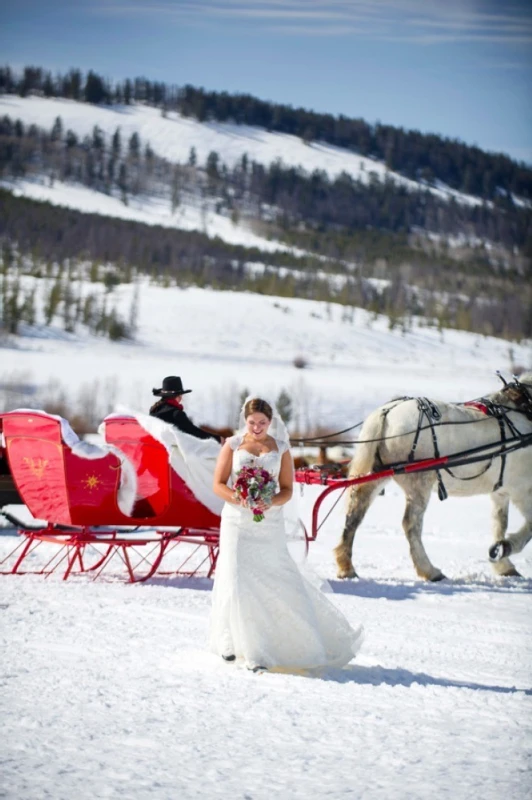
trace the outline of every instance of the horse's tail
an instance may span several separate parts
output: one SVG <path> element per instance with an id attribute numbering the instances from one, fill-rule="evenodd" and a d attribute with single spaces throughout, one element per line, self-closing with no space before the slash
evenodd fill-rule
<path id="1" fill-rule="evenodd" d="M 385 416 L 382 412 L 382 409 L 377 409 L 368 416 L 364 423 L 360 433 L 360 443 L 356 445 L 355 454 L 349 468 L 349 477 L 357 477 L 374 471 L 376 456 L 378 447 L 383 435 L 383 431 L 385 423 Z"/>

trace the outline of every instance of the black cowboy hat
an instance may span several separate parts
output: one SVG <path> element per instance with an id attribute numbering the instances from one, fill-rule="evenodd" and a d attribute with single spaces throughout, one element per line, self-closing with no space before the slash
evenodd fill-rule
<path id="1" fill-rule="evenodd" d="M 183 389 L 181 378 L 176 376 L 168 376 L 163 379 L 162 386 L 160 389 L 153 389 L 152 392 L 154 396 L 183 395 L 192 391 Z"/>

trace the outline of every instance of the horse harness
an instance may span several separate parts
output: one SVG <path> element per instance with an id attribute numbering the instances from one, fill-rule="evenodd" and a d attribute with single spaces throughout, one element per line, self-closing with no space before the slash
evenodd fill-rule
<path id="1" fill-rule="evenodd" d="M 516 408 L 493 402 L 489 397 L 463 403 L 463 407 L 472 407 L 488 416 L 494 417 L 499 424 L 501 449 L 499 453 L 491 455 L 485 466 L 477 475 L 461 478 L 455 475 L 449 467 L 444 467 L 445 471 L 456 480 L 473 480 L 484 474 L 491 466 L 495 455 L 500 455 L 501 461 L 499 477 L 492 490 L 494 492 L 501 488 L 503 484 L 506 461 L 506 451 L 507 431 L 506 426 L 513 437 L 522 438 L 523 434 L 518 430 L 508 415 L 509 411 L 516 411 L 525 415 L 532 422 L 532 395 L 527 386 L 519 382 L 517 378 L 511 383 L 506 383 L 502 391 L 509 395 L 509 399 L 515 404 Z M 384 420 L 390 411 L 402 402 L 409 400 L 416 400 L 419 411 L 418 423 L 413 442 L 408 458 L 409 463 L 414 461 L 420 434 L 425 419 L 431 432 L 435 459 L 441 458 L 435 429 L 441 421 L 441 412 L 433 402 L 425 397 L 405 397 L 395 398 L 395 402 L 382 411 Z M 444 484 L 440 469 L 436 469 L 438 488 L 438 496 L 441 501 L 447 499 L 448 494 Z"/>

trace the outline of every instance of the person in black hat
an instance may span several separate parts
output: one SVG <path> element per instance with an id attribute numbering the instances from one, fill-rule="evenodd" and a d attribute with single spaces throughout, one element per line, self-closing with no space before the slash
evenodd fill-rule
<path id="1" fill-rule="evenodd" d="M 185 412 L 181 401 L 183 395 L 191 392 L 193 390 L 184 390 L 180 376 L 169 376 L 164 378 L 161 388 L 152 390 L 153 395 L 161 398 L 150 409 L 149 414 L 175 426 L 182 431 L 197 438 L 204 439 L 212 438 L 222 444 L 221 437 L 207 432 L 194 425 Z"/>

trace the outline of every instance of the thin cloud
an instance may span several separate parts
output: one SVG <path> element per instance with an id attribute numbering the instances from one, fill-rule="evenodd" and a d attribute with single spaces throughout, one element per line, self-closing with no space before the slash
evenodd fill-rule
<path id="1" fill-rule="evenodd" d="M 148 15 L 153 19 L 159 17 L 172 18 L 182 23 L 203 25 L 224 20 L 246 24 L 260 21 L 269 31 L 304 36 L 357 36 L 389 41 L 406 42 L 420 45 L 471 41 L 482 42 L 527 44 L 532 42 L 532 12 L 528 6 L 506 6 L 499 11 L 491 0 L 407 0 L 306 0 L 180 0 L 151 4 L 142 0 L 130 1 L 92 4 L 86 9 L 98 14 L 127 16 Z"/>

